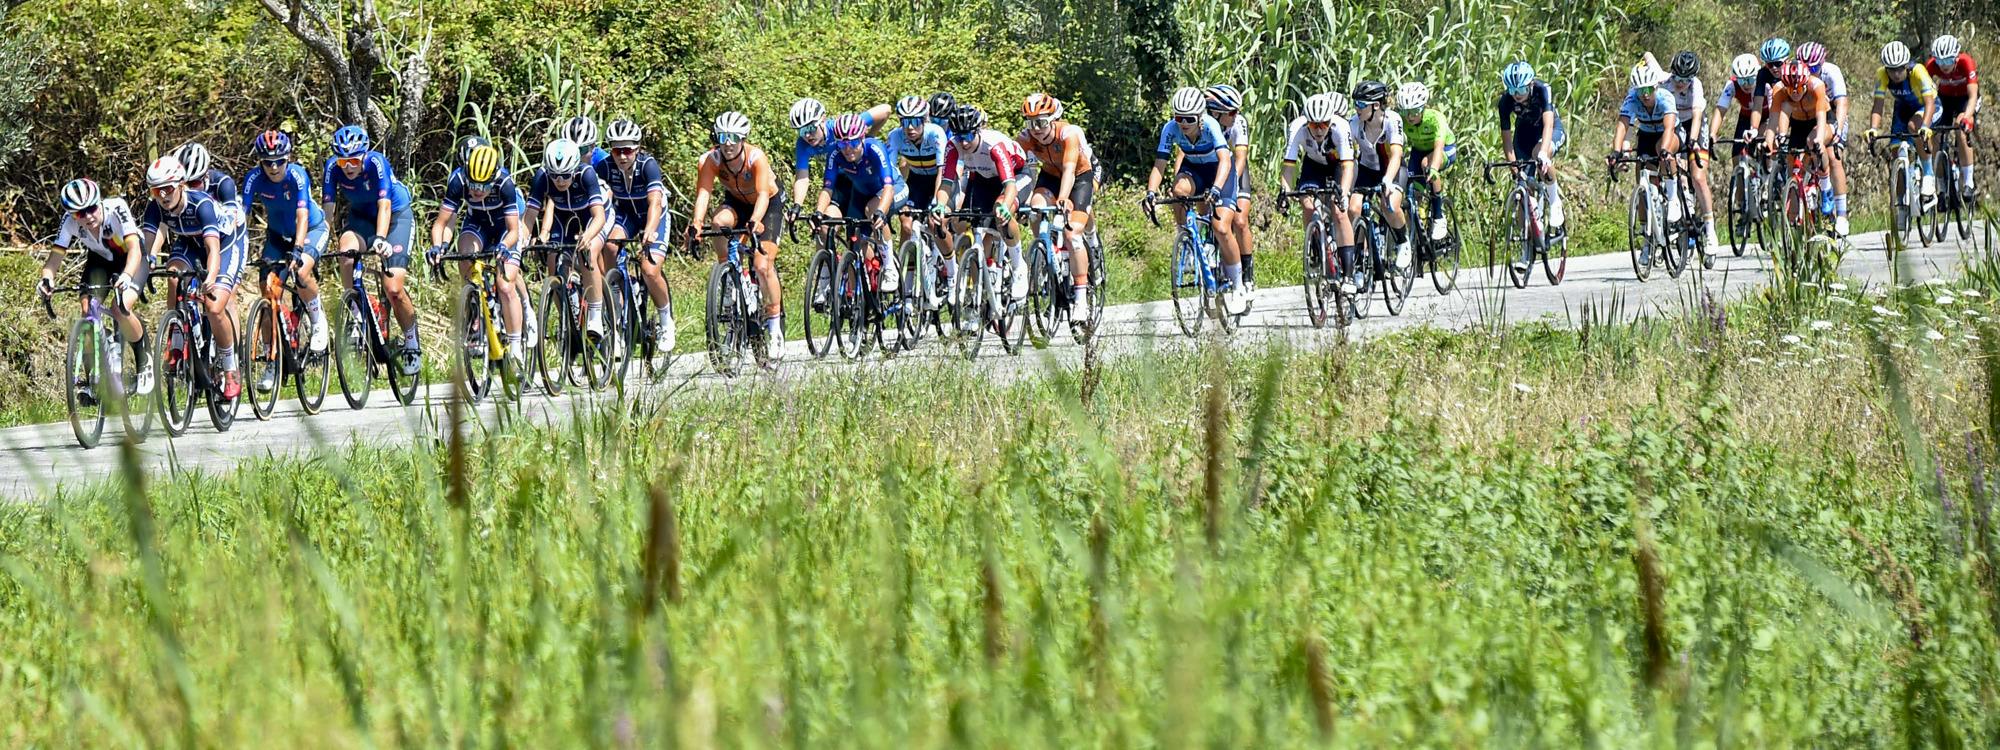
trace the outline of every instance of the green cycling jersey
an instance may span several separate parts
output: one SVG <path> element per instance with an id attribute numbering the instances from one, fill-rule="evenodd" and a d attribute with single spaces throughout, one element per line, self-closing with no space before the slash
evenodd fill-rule
<path id="1" fill-rule="evenodd" d="M 1414 153 L 1433 151 L 1442 146 L 1448 146 L 1455 143 L 1455 137 L 1443 114 L 1435 108 L 1426 108 L 1418 119 L 1412 121 L 1406 117 L 1404 124 L 1405 139 L 1408 150 Z"/>

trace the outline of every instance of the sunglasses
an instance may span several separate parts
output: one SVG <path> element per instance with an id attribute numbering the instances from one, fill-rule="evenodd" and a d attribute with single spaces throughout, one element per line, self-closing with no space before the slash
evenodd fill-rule
<path id="1" fill-rule="evenodd" d="M 1038 131 L 1047 129 L 1053 125 L 1053 117 L 1042 116 L 1028 119 L 1025 124 L 1026 129 Z"/>
<path id="2" fill-rule="evenodd" d="M 972 143 L 978 141 L 979 135 L 976 131 L 969 133 L 953 133 L 952 138 L 955 142 L 962 143 Z"/>
<path id="3" fill-rule="evenodd" d="M 610 150 L 614 155 L 621 156 L 631 156 L 637 153 L 639 149 L 635 146 L 629 146 L 627 147 L 614 147 Z"/>
<path id="4" fill-rule="evenodd" d="M 494 183 L 472 183 L 468 185 L 468 192 L 476 194 L 487 194 L 492 192 L 495 186 Z"/>
<path id="5" fill-rule="evenodd" d="M 1656 87 L 1650 86 L 1636 88 L 1636 93 L 1640 96 L 1645 97 L 1649 97 L 1654 95 L 1656 91 Z"/>
<path id="6" fill-rule="evenodd" d="M 75 211 L 71 215 L 78 220 L 82 220 L 94 215 L 98 212 L 99 207 L 94 206 Z"/>
<path id="7" fill-rule="evenodd" d="M 345 157 L 336 159 L 336 165 L 342 168 L 360 167 L 363 163 L 364 159 L 360 157 Z"/>
<path id="8" fill-rule="evenodd" d="M 905 117 L 900 120 L 902 127 L 907 128 L 919 128 L 932 121 L 922 117 Z"/>
<path id="9" fill-rule="evenodd" d="M 1329 130 L 1331 128 L 1332 122 L 1312 122 L 1308 121 L 1307 126 L 1310 130 L 1321 131 Z"/>
<path id="10" fill-rule="evenodd" d="M 577 176 L 573 173 L 551 173 L 550 177 L 553 180 L 566 182 L 571 181 Z"/>
<path id="11" fill-rule="evenodd" d="M 1199 122 L 1200 118 L 1199 116 L 1174 116 L 1174 122 L 1181 124 L 1193 124 Z"/>
<path id="12" fill-rule="evenodd" d="M 1418 119 L 1425 110 L 1422 108 L 1406 108 L 1397 110 L 1399 115 L 1406 120 Z"/>
<path id="13" fill-rule="evenodd" d="M 286 166 L 288 162 L 288 159 L 279 158 L 277 159 L 269 159 L 261 160 L 261 165 L 266 168 L 278 168 Z"/>
<path id="14" fill-rule="evenodd" d="M 800 138 L 806 138 L 822 131 L 822 126 L 817 124 L 803 126 L 797 129 L 797 133 Z"/>
<path id="15" fill-rule="evenodd" d="M 744 136 L 733 133 L 719 133 L 715 135 L 714 140 L 718 145 L 727 145 L 740 143 L 744 141 Z"/>
<path id="16" fill-rule="evenodd" d="M 845 150 L 859 149 L 864 144 L 861 139 L 840 140 L 835 144 L 838 149 Z"/>
<path id="17" fill-rule="evenodd" d="M 174 194 L 179 188 L 179 186 L 171 185 L 157 186 L 150 188 L 150 193 L 156 197 L 165 197 Z"/>

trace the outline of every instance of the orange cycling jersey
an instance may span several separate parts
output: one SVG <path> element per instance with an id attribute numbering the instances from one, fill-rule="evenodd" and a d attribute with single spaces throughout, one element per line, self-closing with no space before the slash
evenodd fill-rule
<path id="1" fill-rule="evenodd" d="M 1081 127 L 1059 120 L 1050 126 L 1059 134 L 1048 143 L 1041 142 L 1031 134 L 1024 132 L 1016 140 L 1019 145 L 1033 155 L 1040 164 L 1040 172 L 1059 177 L 1067 163 L 1072 159 L 1076 160 L 1075 173 L 1080 176 L 1087 174 L 1092 170 L 1092 154 Z"/>
<path id="2" fill-rule="evenodd" d="M 1802 93 L 1781 84 L 1771 96 L 1775 114 L 1782 114 L 1795 121 L 1815 119 L 1818 115 L 1832 111 L 1824 83 L 1817 77 L 1807 77 Z"/>
<path id="3" fill-rule="evenodd" d="M 735 167 L 725 164 L 719 149 L 712 149 L 703 155 L 698 165 L 697 190 L 709 190 L 719 179 L 726 195 L 741 201 L 754 202 L 760 193 L 774 195 L 778 192 L 775 175 L 763 150 L 758 146 L 746 144 L 738 163 Z"/>

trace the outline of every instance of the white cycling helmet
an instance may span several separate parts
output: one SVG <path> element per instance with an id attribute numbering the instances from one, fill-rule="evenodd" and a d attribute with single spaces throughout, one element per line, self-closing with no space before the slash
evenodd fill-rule
<path id="1" fill-rule="evenodd" d="M 823 123 L 826 116 L 826 111 L 824 105 L 816 99 L 808 98 L 802 98 L 793 104 L 789 113 L 789 122 L 791 127 L 796 130 Z"/>
<path id="2" fill-rule="evenodd" d="M 1881 63 L 1888 68 L 1904 68 L 1909 66 L 1911 62 L 1911 51 L 1902 41 L 1892 41 L 1883 47 L 1881 54 Z"/>
<path id="3" fill-rule="evenodd" d="M 581 157 L 578 146 L 573 140 L 562 138 L 549 143 L 544 151 L 543 164 L 544 169 L 554 175 L 574 175 L 581 170 Z"/>
<path id="4" fill-rule="evenodd" d="M 635 122 L 628 119 L 618 119 L 610 123 L 605 135 L 607 143 L 614 145 L 624 144 L 637 145 L 642 138 L 642 128 Z"/>
<path id="5" fill-rule="evenodd" d="M 1206 99 L 1202 90 L 1195 87 L 1184 87 L 1179 89 L 1172 95 L 1170 103 L 1172 111 L 1175 116 L 1180 117 L 1202 114 L 1206 108 Z"/>
<path id="6" fill-rule="evenodd" d="M 1396 102 L 1399 109 L 1411 110 L 1420 109 L 1427 106 L 1430 95 L 1430 91 L 1424 83 L 1418 82 L 1407 82 L 1400 85 L 1396 94 Z"/>
<path id="7" fill-rule="evenodd" d="M 1961 52 L 1960 41 L 1954 35 L 1946 34 L 1938 37 L 1932 42 L 1931 53 L 1934 59 L 1955 61 Z"/>
<path id="8" fill-rule="evenodd" d="M 161 156 L 150 165 L 146 173 L 146 181 L 149 188 L 180 185 L 186 181 L 186 169 L 175 156 L 170 154 Z"/>
<path id="9" fill-rule="evenodd" d="M 562 138 L 572 141 L 580 149 L 595 148 L 598 141 L 598 131 L 595 122 L 587 116 L 576 116 L 566 122 L 561 133 Z"/>
<path id="10" fill-rule="evenodd" d="M 1303 105 L 1303 115 L 1308 123 L 1329 123 L 1338 117 L 1335 106 L 1330 94 L 1317 94 L 1307 98 Z"/>
<path id="11" fill-rule="evenodd" d="M 1654 87 L 1666 80 L 1667 74 L 1650 64 L 1642 62 L 1630 70 L 1629 85 L 1633 89 Z"/>
<path id="12" fill-rule="evenodd" d="M 920 96 L 914 95 L 907 95 L 898 100 L 895 106 L 896 115 L 900 118 L 925 118 L 929 116 L 931 109 L 928 100 Z"/>
<path id="13" fill-rule="evenodd" d="M 1353 104 L 1345 94 L 1336 91 L 1324 94 L 1331 103 L 1335 117 L 1345 120 L 1353 118 L 1354 114 Z"/>
<path id="14" fill-rule="evenodd" d="M 66 184 L 61 192 L 61 202 L 65 211 L 74 212 L 81 211 L 100 205 L 102 196 L 100 189 L 94 181 L 86 178 L 77 178 Z"/>
<path id="15" fill-rule="evenodd" d="M 751 130 L 751 123 L 747 116 L 739 112 L 729 111 L 718 116 L 715 120 L 712 127 L 712 136 L 719 138 L 726 135 L 739 139 L 746 139 Z"/>
<path id="16" fill-rule="evenodd" d="M 189 180 L 207 178 L 211 163 L 210 152 L 200 143 L 190 142 L 178 148 L 173 154 L 182 165 Z"/>
<path id="17" fill-rule="evenodd" d="M 1755 54 L 1745 53 L 1733 58 L 1731 65 L 1731 72 L 1734 77 L 1740 79 L 1750 78 L 1756 75 L 1761 68 L 1761 63 Z"/>

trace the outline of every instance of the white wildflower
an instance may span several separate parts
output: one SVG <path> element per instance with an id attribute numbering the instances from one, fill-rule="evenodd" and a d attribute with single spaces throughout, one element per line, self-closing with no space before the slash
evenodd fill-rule
<path id="1" fill-rule="evenodd" d="M 1829 284 L 1827 288 L 1832 291 L 1839 292 L 1847 291 L 1850 288 L 1845 283 L 1836 282 Z"/>
<path id="2" fill-rule="evenodd" d="M 1879 305 L 1875 305 L 1871 308 L 1876 315 L 1886 317 L 1901 317 L 1901 313 Z"/>
<path id="3" fill-rule="evenodd" d="M 1832 321 L 1824 320 L 1814 320 L 1809 324 L 1812 330 L 1820 331 L 1830 330 L 1836 326 Z"/>
<path id="4" fill-rule="evenodd" d="M 1792 334 L 1787 334 L 1780 339 L 1782 343 L 1789 345 L 1797 345 L 1801 343 L 1802 339 L 1798 335 Z"/>
<path id="5" fill-rule="evenodd" d="M 1948 294 L 1940 294 L 1935 300 L 1936 304 L 1943 306 L 1949 306 L 1956 303 L 1956 298 Z"/>
<path id="6" fill-rule="evenodd" d="M 1524 394 L 1532 393 L 1532 389 L 1528 384 L 1516 382 L 1511 385 L 1518 392 Z"/>
<path id="7" fill-rule="evenodd" d="M 1925 336 L 1928 340 L 1935 341 L 1939 341 L 1944 339 L 1945 335 L 1935 329 L 1928 329 L 1925 334 Z"/>

